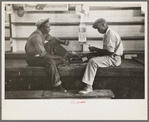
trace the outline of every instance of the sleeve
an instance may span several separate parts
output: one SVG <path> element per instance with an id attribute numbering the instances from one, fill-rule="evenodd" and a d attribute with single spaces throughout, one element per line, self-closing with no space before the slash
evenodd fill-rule
<path id="1" fill-rule="evenodd" d="M 60 40 L 60 39 L 50 35 L 51 34 L 47 34 L 46 39 L 48 41 L 53 41 L 58 44 L 65 44 L 67 42 L 64 40 Z"/>
<path id="2" fill-rule="evenodd" d="M 54 37 L 49 34 L 47 34 L 46 39 L 48 41 L 56 40 L 55 39 L 55 37 Z"/>
<path id="3" fill-rule="evenodd" d="M 113 35 L 110 35 L 107 39 L 107 46 L 106 46 L 108 51 L 110 52 L 114 52 L 115 48 L 115 44 L 117 40 Z"/>
<path id="4" fill-rule="evenodd" d="M 44 44 L 42 42 L 42 38 L 38 35 L 36 35 L 34 41 L 33 40 L 34 46 L 37 52 L 40 56 L 41 57 L 42 57 L 47 53 L 44 47 Z"/>

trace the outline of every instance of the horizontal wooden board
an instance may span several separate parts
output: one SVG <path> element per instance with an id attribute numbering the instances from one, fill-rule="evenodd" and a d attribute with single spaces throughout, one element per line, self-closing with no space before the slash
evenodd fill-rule
<path id="1" fill-rule="evenodd" d="M 43 13 L 45 14 L 41 13 L 25 13 L 23 17 L 20 17 L 18 16 L 16 11 L 13 12 L 15 13 L 12 18 L 12 22 L 36 22 L 41 19 L 44 18 L 48 18 L 48 17 L 50 18 L 50 22 L 80 22 L 80 18 L 74 13 L 76 12 L 62 13 Z M 102 14 L 98 14 L 95 10 L 94 12 L 90 12 L 88 16 L 85 16 L 85 21 L 88 22 L 93 22 L 100 17 L 100 18 L 104 18 L 108 21 L 106 22 L 128 22 L 132 21 L 137 22 L 143 21 L 144 17 L 136 16 L 128 16 L 121 14 L 121 16 L 114 16 L 114 17 L 110 15 L 110 16 L 104 13 L 105 11 L 101 11 L 103 12 Z M 128 11 L 122 11 L 124 13 Z M 109 11 L 108 13 L 110 14 Z"/>
<path id="2" fill-rule="evenodd" d="M 142 40 L 137 41 L 135 40 L 128 40 L 126 41 L 122 41 L 124 49 L 124 51 L 128 51 L 126 50 L 132 51 L 136 51 L 136 50 L 140 51 L 144 50 L 144 41 Z M 103 42 L 101 41 L 88 40 L 86 44 L 83 45 L 83 51 L 89 51 L 88 48 L 89 45 L 94 46 L 101 48 L 103 47 Z M 69 46 L 65 47 L 67 46 L 63 46 L 69 51 L 82 51 L 82 47 L 79 45 L 78 41 L 70 41 L 70 42 Z M 26 40 L 20 40 L 22 41 L 17 40 L 16 43 L 16 51 L 24 51 Z"/>
<path id="3" fill-rule="evenodd" d="M 144 66 L 140 64 L 133 60 L 122 60 L 122 64 L 121 65 L 117 67 L 99 68 L 97 72 L 96 76 L 132 76 L 143 77 L 144 75 Z M 5 62 L 6 68 L 5 67 L 6 72 L 6 76 L 47 76 L 47 74 L 45 72 L 45 68 L 43 67 L 29 67 L 24 59 L 20 60 L 15 59 L 11 60 L 6 60 L 6 64 Z M 81 64 L 79 65 L 75 64 L 71 64 L 68 66 L 58 66 L 58 71 L 59 69 L 60 76 L 83 76 L 86 65 L 87 64 Z"/>
<path id="4" fill-rule="evenodd" d="M 87 98 L 102 99 L 100 98 L 104 99 L 113 98 L 114 96 L 113 92 L 111 90 L 107 90 L 108 89 L 104 90 L 95 90 L 92 92 L 88 94 L 79 94 L 77 90 L 74 91 L 70 90 L 66 92 L 61 92 L 49 90 L 44 91 L 43 89 L 43 91 L 39 90 L 29 91 L 31 90 L 27 91 L 6 91 L 5 95 L 5 99 L 60 99 L 60 98 L 64 99 L 68 98 L 66 99 L 71 99 L 75 98 L 75 99 L 79 98 L 79 99 L 83 98 L 82 99 L 86 98 L 89 99 Z M 77 102 L 73 101 L 75 102 L 71 102 L 71 104 L 85 103 L 85 101 Z"/>
<path id="5" fill-rule="evenodd" d="M 130 7 L 135 9 L 136 8 L 141 7 L 141 4 L 133 2 L 133 3 L 119 2 L 105 2 L 107 3 L 103 2 L 95 2 L 97 3 L 93 2 L 91 2 L 89 3 L 84 5 L 88 5 L 89 4 L 90 7 L 100 7 L 98 8 L 102 7 L 105 8 L 103 7 L 108 8 L 129 8 Z M 74 8 L 74 5 L 70 5 L 73 6 Z"/>
<path id="6" fill-rule="evenodd" d="M 126 41 L 134 41 L 132 40 L 138 41 L 143 40 L 146 38 L 143 36 L 134 36 L 130 37 L 121 37 L 121 40 Z M 78 40 L 78 37 L 56 37 L 62 40 L 76 41 Z M 87 40 L 96 41 L 102 41 L 103 39 L 103 37 L 87 37 Z M 29 38 L 27 37 L 13 37 L 12 39 L 19 41 L 26 40 Z M 5 40 L 9 40 L 9 37 L 5 37 Z"/>
<path id="7" fill-rule="evenodd" d="M 5 59 L 26 59 L 26 55 L 25 51 L 19 51 L 15 52 L 5 52 Z M 121 57 L 124 58 L 124 56 L 129 55 L 136 55 L 136 53 L 139 57 L 140 55 L 143 56 L 144 55 L 144 51 L 143 50 L 137 51 L 139 50 L 134 50 L 132 51 L 128 50 L 123 52 L 124 54 L 125 55 Z M 84 53 L 82 54 L 89 53 L 89 51 L 82 51 L 84 52 L 80 51 L 75 51 L 75 52 L 80 54 Z"/>
<path id="8" fill-rule="evenodd" d="M 106 16 L 102 14 L 101 16 L 98 15 L 94 16 L 96 15 L 92 16 L 91 15 L 89 16 L 85 16 L 85 22 L 94 22 L 98 19 L 100 18 L 104 18 L 107 22 L 124 22 L 122 23 L 131 22 L 144 22 L 144 17 L 140 16 L 129 17 L 125 16 L 114 16 L 116 17 L 110 16 Z"/>
<path id="9" fill-rule="evenodd" d="M 5 37 L 5 41 L 10 41 L 10 37 Z"/>
<path id="10" fill-rule="evenodd" d="M 114 95 L 112 91 L 111 90 L 107 90 L 107 89 L 105 90 L 95 90 L 92 92 L 88 94 L 79 94 L 77 90 L 76 91 L 72 91 L 72 90 L 65 93 L 59 92 L 48 91 L 44 91 L 43 96 L 43 98 L 70 98 L 68 99 L 73 98 L 77 98 L 75 99 L 79 98 L 83 98 L 81 99 L 86 98 L 99 98 L 97 99 L 104 98 L 110 98 L 114 97 Z M 72 104 L 77 104 L 74 102 L 72 102 Z M 85 103 L 85 101 L 83 102 L 79 102 L 81 103 Z"/>
<path id="11" fill-rule="evenodd" d="M 107 22 L 107 23 L 109 26 L 114 25 L 118 25 L 116 26 L 121 25 L 144 25 L 144 21 L 132 21 L 128 22 Z M 79 26 L 80 22 L 50 22 L 50 25 L 53 26 Z M 18 26 L 35 26 L 36 23 L 34 22 L 12 22 L 11 24 Z M 91 25 L 93 25 L 93 22 L 85 22 L 85 24 L 86 26 Z"/>
<path id="12" fill-rule="evenodd" d="M 140 10 L 141 8 L 141 6 L 136 6 L 138 7 L 132 6 L 127 7 L 123 6 L 99 6 L 95 5 L 97 6 L 90 6 L 89 9 L 90 11 L 97 10 L 130 10 L 131 9 L 136 10 Z"/>
<path id="13" fill-rule="evenodd" d="M 114 25 L 110 25 L 112 26 L 108 26 L 110 27 L 114 30 L 122 37 L 128 36 L 126 37 L 133 36 L 144 36 L 144 26 L 142 25 L 120 25 L 118 26 Z M 103 35 L 98 32 L 97 29 L 93 29 L 92 26 L 86 26 L 87 28 L 87 33 L 88 37 L 102 37 Z"/>
<path id="14" fill-rule="evenodd" d="M 133 50 L 131 51 L 136 50 L 140 51 L 138 50 L 144 50 L 145 48 L 145 44 L 143 40 L 141 41 L 136 41 L 138 42 L 134 41 L 130 40 L 132 41 L 124 41 L 123 44 L 124 50 Z"/>
<path id="15" fill-rule="evenodd" d="M 133 40 L 137 41 L 144 40 L 144 36 L 134 36 L 132 37 L 122 37 L 120 38 L 124 41 L 129 40 Z M 70 40 L 71 41 L 78 40 L 78 37 L 56 37 L 62 40 Z M 102 41 L 103 39 L 103 37 L 87 37 L 87 40 Z M 29 38 L 27 37 L 15 37 L 12 39 L 18 40 L 22 41 L 20 40 L 26 40 Z M 8 40 L 8 39 L 7 38 L 7 40 Z"/>
<path id="16" fill-rule="evenodd" d="M 144 41 L 142 40 L 138 41 L 132 40 L 130 41 L 122 41 L 124 50 L 125 51 L 130 50 L 128 51 L 139 50 L 137 51 L 141 50 L 144 50 Z M 89 51 L 88 48 L 89 45 L 94 46 L 100 48 L 104 47 L 103 46 L 103 42 L 101 41 L 93 41 L 89 40 L 83 47 L 83 51 Z"/>
<path id="17" fill-rule="evenodd" d="M 132 3 L 134 4 L 128 3 L 130 4 L 126 3 L 124 3 L 118 2 L 120 3 L 114 2 L 108 2 L 104 3 L 98 2 L 94 3 L 96 2 L 89 2 L 87 3 L 86 1 L 85 5 L 88 5 L 90 10 L 118 10 L 116 9 L 120 10 L 135 9 L 141 9 L 141 4 Z M 75 11 L 75 6 L 79 4 L 77 3 L 75 4 L 68 4 L 68 9 L 71 11 Z M 21 7 L 23 7 L 23 4 L 14 4 L 14 10 L 17 10 Z M 33 12 L 35 12 L 34 10 Z M 43 12 L 45 12 L 44 10 Z"/>
<path id="18" fill-rule="evenodd" d="M 16 12 L 15 10 L 15 13 L 13 17 L 12 18 L 12 22 L 36 22 L 41 19 L 44 18 L 50 18 L 50 22 L 78 22 L 80 21 L 79 17 L 76 16 L 75 12 L 65 13 L 44 13 L 46 14 L 40 13 L 25 13 L 23 17 L 19 17 Z"/>
<path id="19" fill-rule="evenodd" d="M 107 16 L 111 16 L 112 14 L 113 17 L 122 16 L 130 17 L 139 16 L 141 15 L 141 11 L 140 10 L 136 10 L 130 9 L 131 10 L 127 9 L 129 10 L 97 10 L 89 11 L 89 15 L 91 16 L 95 16 L 93 17 L 98 16 L 103 17 Z"/>
<path id="20" fill-rule="evenodd" d="M 82 47 L 79 45 L 78 41 L 70 41 L 70 42 L 69 46 L 67 46 L 61 45 L 64 47 L 69 51 L 82 51 Z M 19 51 L 26 51 L 24 50 L 25 48 L 26 40 L 22 41 L 21 39 L 21 41 L 17 41 L 16 44 L 16 50 Z"/>
<path id="21" fill-rule="evenodd" d="M 5 99 L 38 99 L 42 98 L 42 95 L 44 91 L 7 91 L 5 95 Z"/>
<path id="22" fill-rule="evenodd" d="M 124 25 L 126 26 L 122 25 L 117 26 L 115 25 L 111 25 L 110 27 L 117 32 L 118 32 L 121 37 L 125 37 L 125 36 L 129 37 L 134 36 L 144 36 L 144 26 L 142 25 Z M 77 37 L 78 35 L 79 26 L 51 26 L 51 29 L 50 34 L 57 37 Z M 36 30 L 36 26 L 14 26 L 13 29 L 12 33 L 13 37 L 29 37 L 30 34 L 35 30 Z M 97 31 L 97 30 L 92 28 L 92 26 L 86 26 L 87 30 L 87 37 L 101 37 L 104 36 Z M 16 32 L 16 36 L 15 34 Z"/>

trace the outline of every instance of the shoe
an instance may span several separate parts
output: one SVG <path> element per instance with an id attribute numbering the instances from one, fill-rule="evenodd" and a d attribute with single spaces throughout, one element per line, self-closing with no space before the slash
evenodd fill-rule
<path id="1" fill-rule="evenodd" d="M 82 90 L 78 92 L 81 94 L 87 94 L 93 91 L 93 90 L 92 86 L 87 86 Z"/>
<path id="2" fill-rule="evenodd" d="M 54 87 L 54 91 L 63 92 L 67 92 L 67 90 L 65 89 L 60 85 L 56 87 Z"/>

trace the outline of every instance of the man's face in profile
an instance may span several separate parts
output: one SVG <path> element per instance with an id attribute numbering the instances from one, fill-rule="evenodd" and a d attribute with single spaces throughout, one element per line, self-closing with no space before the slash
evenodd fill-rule
<path id="1" fill-rule="evenodd" d="M 98 23 L 97 25 L 97 29 L 99 33 L 104 34 L 105 32 L 105 28 L 103 23 Z"/>
<path id="2" fill-rule="evenodd" d="M 49 33 L 51 29 L 50 28 L 50 24 L 51 23 L 47 22 L 43 25 L 43 32 L 45 33 Z"/>

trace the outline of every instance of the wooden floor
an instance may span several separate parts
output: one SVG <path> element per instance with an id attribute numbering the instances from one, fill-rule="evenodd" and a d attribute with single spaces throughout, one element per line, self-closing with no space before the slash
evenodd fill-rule
<path id="1" fill-rule="evenodd" d="M 107 99 L 114 98 L 114 95 L 112 91 L 110 90 L 105 89 L 103 90 L 94 90 L 93 92 L 86 94 L 79 94 L 78 91 L 72 90 L 69 91 L 65 93 L 61 92 L 57 92 L 48 90 L 43 90 L 27 91 L 6 91 L 5 94 L 5 99 L 57 99 L 61 98 L 65 99 L 68 98 L 66 99 L 76 98 L 80 99 L 89 98 L 98 98 L 98 99 L 102 98 Z"/>

